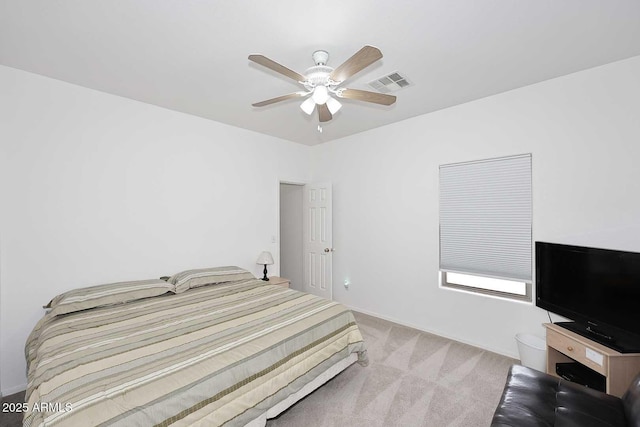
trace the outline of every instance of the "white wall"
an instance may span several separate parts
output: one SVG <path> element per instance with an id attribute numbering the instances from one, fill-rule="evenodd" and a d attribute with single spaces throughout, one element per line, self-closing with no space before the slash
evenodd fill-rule
<path id="1" fill-rule="evenodd" d="M 1 387 L 5 395 L 25 387 L 23 341 L 43 311 L 38 308 L 57 293 L 75 287 L 121 280 L 157 277 L 187 268 L 234 263 L 260 274 L 261 268 L 253 263 L 261 250 L 271 250 L 277 262 L 269 271 L 278 275 L 278 244 L 271 244 L 271 235 L 278 235 L 278 181 L 300 182 L 329 180 L 334 184 L 334 298 L 351 306 L 505 354 L 517 355 L 514 334 L 523 330 L 540 334 L 547 314 L 530 305 L 441 289 L 437 285 L 438 257 L 438 164 L 529 152 L 533 153 L 534 239 L 640 251 L 640 125 L 636 119 L 640 110 L 640 61 L 638 57 L 423 116 L 311 148 L 6 68 L 0 67 L 0 355 Z M 340 285 L 347 277 L 352 282 L 348 292 Z M 313 174 L 308 173 L 311 155 Z"/>
<path id="2" fill-rule="evenodd" d="M 308 147 L 76 86 L 5 67 L 0 67 L 0 180 L 1 184 L 0 251 L 0 364 L 2 392 L 6 395 L 24 388 L 26 382 L 23 349 L 28 334 L 43 312 L 40 307 L 56 294 L 72 288 L 123 280 L 155 278 L 189 268 L 236 264 L 261 275 L 261 267 L 254 263 L 261 250 L 271 250 L 276 261 L 270 272 L 278 275 L 279 243 L 271 243 L 271 236 L 278 236 L 279 181 L 307 181 L 309 168 Z"/>
<path id="3" fill-rule="evenodd" d="M 640 56 L 631 59 L 567 76 L 404 121 L 350 137 L 313 147 L 313 181 L 333 181 L 334 231 L 334 299 L 355 308 L 508 355 L 518 356 L 514 335 L 518 332 L 531 332 L 543 336 L 542 322 L 548 321 L 546 312 L 531 305 L 442 289 L 438 285 L 438 166 L 442 164 L 532 152 L 533 172 L 533 238 L 540 240 L 640 251 Z M 340 285 L 347 277 L 351 283 L 349 291 Z M 398 103 L 402 102 L 403 92 L 398 92 Z"/>
<path id="4" fill-rule="evenodd" d="M 303 290 L 303 211 L 302 213 L 304 186 L 300 185 L 286 184 L 281 184 L 280 189 L 280 254 L 281 260 L 280 265 L 281 275 L 291 280 L 291 289 Z"/>

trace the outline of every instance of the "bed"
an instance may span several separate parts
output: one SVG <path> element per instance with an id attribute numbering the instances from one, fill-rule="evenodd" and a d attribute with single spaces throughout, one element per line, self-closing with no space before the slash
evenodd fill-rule
<path id="1" fill-rule="evenodd" d="M 275 416 L 356 361 L 365 366 L 367 362 L 365 345 L 352 313 L 338 303 L 259 280 L 238 267 L 219 267 L 214 269 L 191 270 L 174 275 L 169 279 L 117 283 L 75 290 L 58 296 L 48 304 L 48 312 L 38 323 L 29 337 L 25 350 L 28 367 L 28 380 L 24 426 L 88 426 L 93 425 L 152 426 L 264 426 L 267 419 Z"/>

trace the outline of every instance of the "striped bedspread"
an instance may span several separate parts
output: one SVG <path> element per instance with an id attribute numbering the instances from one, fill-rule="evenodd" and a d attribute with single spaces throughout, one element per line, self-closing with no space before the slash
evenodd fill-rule
<path id="1" fill-rule="evenodd" d="M 351 312 L 341 304 L 253 279 L 192 289 L 180 294 L 168 294 L 113 306 L 99 308 L 53 317 L 47 315 L 37 324 L 26 345 L 28 368 L 27 411 L 24 418 L 24 426 L 91 426 L 98 425 L 145 426 L 183 426 L 187 425 L 226 426 L 244 425 L 312 380 L 331 365 L 355 352 L 359 354 L 360 364 L 366 364 L 366 353 L 362 337 Z"/>

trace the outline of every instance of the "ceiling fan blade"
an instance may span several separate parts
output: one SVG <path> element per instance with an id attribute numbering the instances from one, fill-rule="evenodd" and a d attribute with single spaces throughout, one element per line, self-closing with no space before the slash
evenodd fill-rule
<path id="1" fill-rule="evenodd" d="M 337 96 L 342 98 L 351 99 L 385 105 L 393 105 L 396 101 L 396 96 L 367 91 L 355 89 L 351 89 L 343 88 L 345 89 L 338 90 L 336 94 Z"/>
<path id="2" fill-rule="evenodd" d="M 306 77 L 266 57 L 262 55 L 249 55 L 248 59 L 258 64 L 268 68 L 279 73 L 288 77 L 298 82 L 302 82 L 306 81 Z"/>
<path id="3" fill-rule="evenodd" d="M 290 99 L 297 98 L 304 96 L 309 94 L 306 92 L 296 92 L 277 97 L 252 104 L 253 107 L 261 107 L 265 106 Z"/>
<path id="4" fill-rule="evenodd" d="M 351 57 L 332 72 L 330 76 L 331 79 L 336 82 L 342 82 L 383 57 L 383 56 L 380 50 L 371 46 L 365 46 L 357 52 Z"/>
<path id="5" fill-rule="evenodd" d="M 332 119 L 332 115 L 327 105 L 325 104 L 320 104 L 316 106 L 318 107 L 317 108 L 320 122 L 327 122 L 331 120 Z"/>

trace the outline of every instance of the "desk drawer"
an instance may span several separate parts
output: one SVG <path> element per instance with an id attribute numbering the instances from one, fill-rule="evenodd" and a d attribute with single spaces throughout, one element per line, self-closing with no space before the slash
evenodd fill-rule
<path id="1" fill-rule="evenodd" d="M 574 360 L 586 366 L 603 375 L 607 376 L 608 364 L 608 358 L 598 351 L 586 346 L 573 338 L 563 335 L 555 331 L 547 329 L 547 346 L 553 348 Z M 591 358 L 587 357 L 587 349 L 591 350 Z M 601 360 L 602 363 L 597 363 Z"/>

